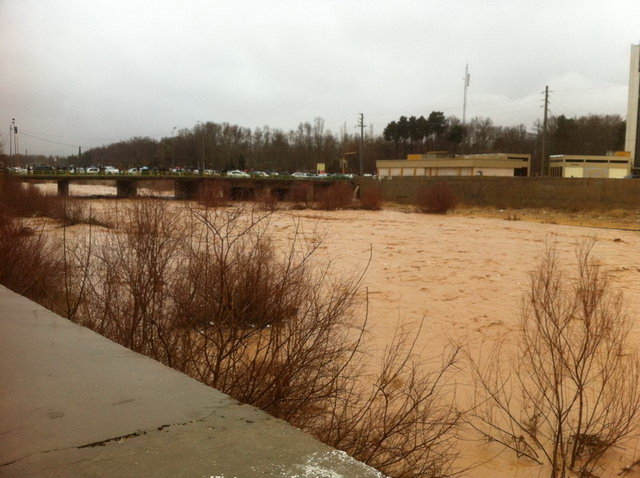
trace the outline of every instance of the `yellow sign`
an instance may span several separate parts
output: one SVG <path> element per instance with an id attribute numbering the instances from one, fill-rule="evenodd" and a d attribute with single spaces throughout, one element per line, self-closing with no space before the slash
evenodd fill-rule
<path id="1" fill-rule="evenodd" d="M 317 174 L 325 174 L 325 163 L 317 163 L 317 168 L 316 166 Z"/>

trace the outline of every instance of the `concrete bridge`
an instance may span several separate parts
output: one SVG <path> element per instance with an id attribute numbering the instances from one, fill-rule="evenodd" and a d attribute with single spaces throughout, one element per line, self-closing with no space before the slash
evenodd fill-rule
<path id="1" fill-rule="evenodd" d="M 86 477 L 221 478 L 286 477 L 381 478 L 381 474 L 343 453 L 324 445 L 301 431 L 250 406 L 241 404 L 227 396 L 153 360 L 129 350 L 61 317 L 0 285 L 0 477 Z"/>
<path id="2" fill-rule="evenodd" d="M 228 195 L 228 199 L 253 199 L 257 197 L 265 198 L 273 195 L 281 200 L 286 198 L 293 188 L 301 184 L 308 185 L 305 189 L 308 195 L 307 200 L 313 200 L 319 192 L 336 183 L 348 181 L 353 184 L 353 180 L 324 178 L 313 179 L 279 178 L 242 178 L 214 176 L 201 176 L 193 175 L 189 176 L 164 174 L 160 175 L 92 175 L 88 174 L 80 175 L 34 174 L 30 175 L 17 175 L 13 176 L 25 182 L 34 182 L 47 181 L 56 182 L 58 194 L 62 196 L 69 196 L 69 185 L 73 182 L 96 182 L 113 181 L 117 189 L 117 197 L 122 198 L 136 197 L 139 182 L 155 181 L 172 181 L 174 185 L 175 197 L 179 199 L 195 199 L 207 187 L 212 187 Z"/>

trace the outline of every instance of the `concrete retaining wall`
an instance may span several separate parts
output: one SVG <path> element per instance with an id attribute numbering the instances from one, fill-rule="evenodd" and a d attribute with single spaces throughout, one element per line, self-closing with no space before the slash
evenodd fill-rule
<path id="1" fill-rule="evenodd" d="M 227 396 L 153 360 L 131 351 L 71 322 L 0 286 L 0 477 L 130 478 L 149 477 L 158 478 L 205 478 L 284 477 L 315 478 L 320 476 L 366 478 L 382 477 L 379 473 L 336 450 L 324 445 L 297 429 L 253 407 L 241 404 Z"/>
<path id="2" fill-rule="evenodd" d="M 402 177 L 378 180 L 367 178 L 360 178 L 356 181 L 362 191 L 374 187 L 381 187 L 385 201 L 409 204 L 414 202 L 419 189 L 441 181 L 448 184 L 454 192 L 462 204 L 473 206 L 490 206 L 500 208 L 560 208 L 574 210 L 603 209 L 640 209 L 640 179 L 578 179 L 522 177 L 441 177 L 436 178 L 422 177 Z"/>

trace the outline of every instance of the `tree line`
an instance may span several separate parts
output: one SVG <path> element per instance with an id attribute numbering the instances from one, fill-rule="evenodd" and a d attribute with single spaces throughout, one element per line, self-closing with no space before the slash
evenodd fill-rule
<path id="1" fill-rule="evenodd" d="M 297 128 L 287 131 L 266 126 L 253 129 L 233 124 L 212 122 L 200 123 L 191 128 L 183 128 L 163 138 L 137 137 L 86 150 L 80 157 L 73 155 L 63 158 L 39 156 L 22 157 L 22 162 L 31 164 L 74 165 L 110 165 L 122 168 L 145 166 L 167 169 L 174 167 L 222 170 L 234 169 L 288 171 L 315 171 L 317 163 L 324 163 L 328 172 L 339 172 L 342 167 L 342 158 L 346 159 L 345 168 L 351 172 L 358 172 L 361 153 L 365 172 L 375 172 L 375 161 L 381 159 L 400 159 L 409 154 L 418 154 L 436 150 L 459 154 L 472 154 L 497 152 L 530 153 L 534 164 L 540 164 L 542 124 L 536 121 L 531 129 L 522 124 L 511 126 L 498 126 L 488 117 L 475 117 L 464 124 L 455 116 L 445 116 L 443 112 L 433 111 L 425 116 L 402 116 L 386 125 L 381 135 L 374 134 L 373 130 L 366 131 L 361 152 L 359 133 L 348 133 L 345 128 L 337 134 L 326 128 L 323 119 L 317 118 L 312 122 L 300 123 Z M 622 150 L 624 144 L 625 122 L 620 115 L 590 115 L 571 118 L 562 115 L 549 117 L 547 131 L 547 154 L 605 154 L 609 151 Z"/>

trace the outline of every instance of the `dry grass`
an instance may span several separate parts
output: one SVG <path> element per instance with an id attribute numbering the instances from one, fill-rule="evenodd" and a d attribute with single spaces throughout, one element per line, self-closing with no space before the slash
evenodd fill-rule
<path id="1" fill-rule="evenodd" d="M 609 211 L 573 211 L 554 209 L 499 209 L 487 207 L 477 207 L 461 206 L 456 209 L 455 214 L 467 217 L 486 217 L 503 219 L 516 216 L 522 221 L 544 223 L 552 223 L 562 225 L 580 226 L 613 229 L 640 230 L 640 210 L 634 211 L 617 209 Z"/>

